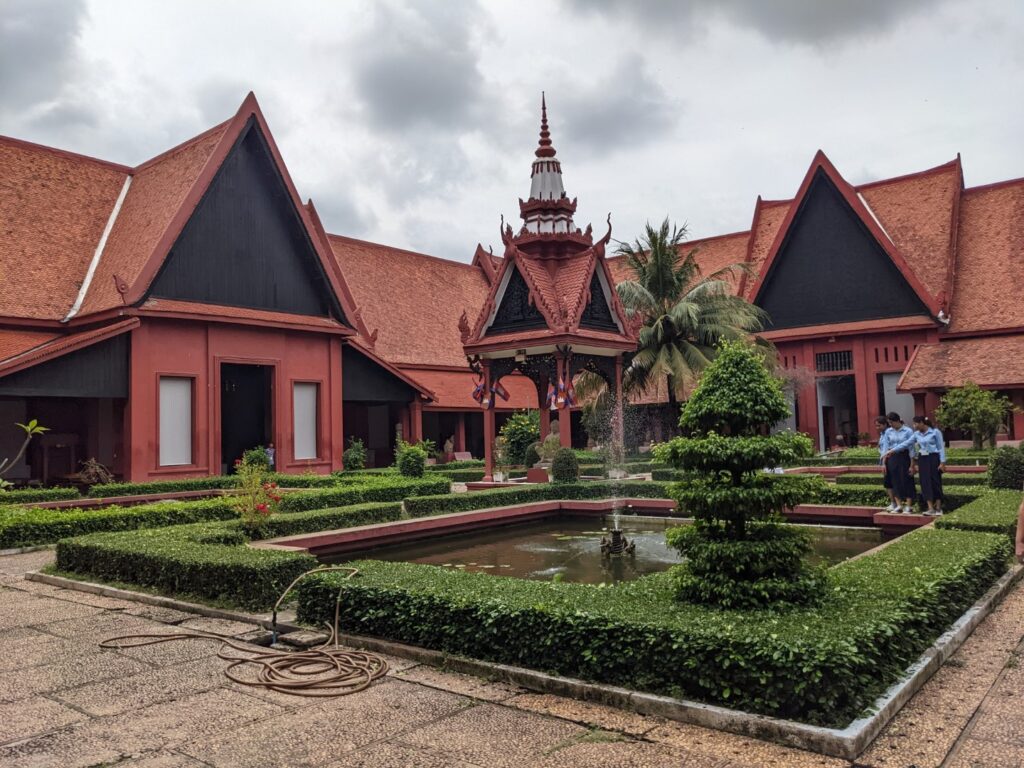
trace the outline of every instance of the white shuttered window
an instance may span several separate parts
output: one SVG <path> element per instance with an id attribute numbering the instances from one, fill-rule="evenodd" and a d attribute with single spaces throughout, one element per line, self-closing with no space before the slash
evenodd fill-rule
<path id="1" fill-rule="evenodd" d="M 294 383 L 293 400 L 294 456 L 296 460 L 317 458 L 317 438 L 318 416 L 319 383 Z"/>
<path id="2" fill-rule="evenodd" d="M 191 465 L 193 461 L 193 447 L 192 443 L 193 429 L 193 379 L 184 377 L 159 377 L 159 466 Z"/>

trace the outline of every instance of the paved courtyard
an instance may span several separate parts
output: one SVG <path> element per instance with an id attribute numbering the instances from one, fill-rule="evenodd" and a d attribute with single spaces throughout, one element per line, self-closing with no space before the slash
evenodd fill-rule
<path id="1" fill-rule="evenodd" d="M 689 768 L 737 768 L 829 766 L 1024 768 L 1024 668 L 1018 665 L 1024 626 L 1024 589 L 1018 586 L 854 764 L 736 736 L 488 682 L 392 658 L 390 675 L 359 695 L 320 700 L 261 691 L 227 681 L 214 642 L 191 640 L 122 651 L 102 651 L 97 643 L 114 635 L 168 629 L 169 624 L 235 635 L 252 627 L 24 581 L 23 574 L 51 562 L 51 551 L 0 557 L 0 766 L 11 768 L 115 765 L 134 768 L 245 767 L 268 766 L 495 768 L 506 766 L 685 766 Z"/>

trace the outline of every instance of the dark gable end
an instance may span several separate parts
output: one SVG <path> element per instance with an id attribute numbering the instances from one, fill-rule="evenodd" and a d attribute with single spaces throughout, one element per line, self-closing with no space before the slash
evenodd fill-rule
<path id="1" fill-rule="evenodd" d="M 126 398 L 128 393 L 129 334 L 123 334 L 66 354 L 0 378 L 0 396 L 91 397 Z"/>
<path id="2" fill-rule="evenodd" d="M 823 170 L 818 169 L 787 233 L 771 270 L 766 277 L 754 302 L 768 313 L 770 330 L 920 315 L 928 315 L 929 311 Z"/>
<path id="3" fill-rule="evenodd" d="M 326 274 L 267 145 L 253 118 L 249 120 L 164 262 L 146 296 L 266 310 L 305 315 L 330 316 L 346 322 Z"/>
<path id="4" fill-rule="evenodd" d="M 581 316 L 580 327 L 594 330 L 618 332 L 619 330 L 608 304 L 598 272 L 601 265 L 597 265 L 591 277 L 589 288 L 590 299 Z"/>
<path id="5" fill-rule="evenodd" d="M 546 321 L 536 306 L 529 302 L 529 287 L 516 265 L 510 265 L 511 274 L 493 322 L 487 330 L 487 335 L 526 330 L 542 329 L 547 327 Z"/>
<path id="6" fill-rule="evenodd" d="M 351 346 L 346 345 L 342 351 L 342 389 L 346 402 L 374 402 L 411 401 L 418 393 L 406 383 Z"/>

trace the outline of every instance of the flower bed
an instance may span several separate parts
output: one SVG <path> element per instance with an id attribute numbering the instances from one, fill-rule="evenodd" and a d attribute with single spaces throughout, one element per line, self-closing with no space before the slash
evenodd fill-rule
<path id="1" fill-rule="evenodd" d="M 299 586 L 299 620 L 315 624 L 333 619 L 336 598 L 341 589 L 342 629 L 483 659 L 821 724 L 843 726 L 856 716 L 1005 571 L 1010 550 L 1004 536 L 956 531 L 925 530 L 913 533 L 874 554 L 833 568 L 831 593 L 819 607 L 778 614 L 720 610 L 676 602 L 668 574 L 657 574 L 610 588 L 589 585 L 532 581 L 463 573 L 412 563 L 359 562 L 360 576 L 348 581 L 323 574 Z"/>

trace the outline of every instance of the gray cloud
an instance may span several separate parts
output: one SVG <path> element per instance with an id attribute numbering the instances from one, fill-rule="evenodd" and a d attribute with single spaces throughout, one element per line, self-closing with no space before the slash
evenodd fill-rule
<path id="1" fill-rule="evenodd" d="M 360 54 L 354 61 L 354 83 L 357 96 L 369 119 L 378 128 L 390 132 L 404 132 L 410 129 L 450 129 L 478 123 L 484 115 L 485 83 L 478 66 L 479 53 L 472 41 L 473 26 L 478 17 L 476 4 L 439 0 L 429 3 L 376 5 L 370 31 L 359 44 Z"/>
<path id="2" fill-rule="evenodd" d="M 325 230 L 330 233 L 356 237 L 362 237 L 377 224 L 376 218 L 371 211 L 360 209 L 351 198 L 344 195 L 336 188 L 321 187 L 313 189 L 312 199 Z"/>
<path id="3" fill-rule="evenodd" d="M 556 138 L 560 136 L 559 120 L 564 121 L 566 145 L 572 147 L 574 153 L 594 154 L 633 149 L 657 140 L 672 129 L 682 112 L 682 104 L 674 101 L 648 71 L 640 54 L 629 54 L 622 58 L 607 77 L 592 80 L 585 84 L 570 87 L 564 94 L 553 95 L 550 111 Z"/>
<path id="4" fill-rule="evenodd" d="M 705 27 L 715 18 L 723 18 L 736 26 L 756 31 L 767 39 L 793 43 L 821 43 L 855 38 L 887 27 L 928 7 L 941 4 L 946 0 L 771 0 L 646 0 L 642 2 L 622 3 L 615 0 L 567 0 L 569 6 L 580 12 L 625 18 L 646 30 L 682 37 Z"/>
<path id="5" fill-rule="evenodd" d="M 50 100 L 58 95 L 75 65 L 77 36 L 87 15 L 83 0 L 4 0 L 3 10 L 0 16 L 0 110 L 13 113 Z"/>

